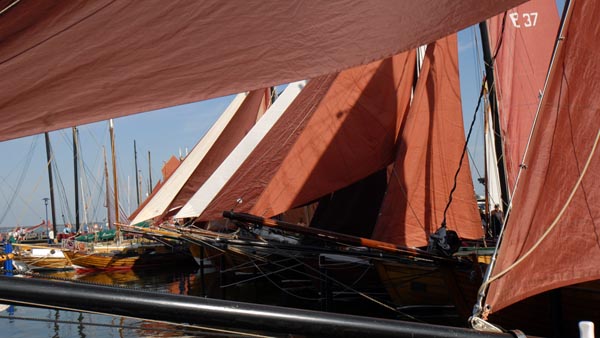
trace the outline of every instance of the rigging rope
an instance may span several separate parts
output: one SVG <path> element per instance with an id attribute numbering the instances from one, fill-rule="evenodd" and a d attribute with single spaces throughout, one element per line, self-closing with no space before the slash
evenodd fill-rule
<path id="1" fill-rule="evenodd" d="M 12 206 L 16 198 L 19 193 L 22 186 L 23 182 L 32 160 L 33 156 L 33 152 L 37 146 L 38 137 L 34 137 L 30 146 L 29 150 L 26 155 L 26 160 L 24 165 L 24 169 L 20 173 L 17 183 L 10 200 L 9 200 L 5 210 L 0 219 L 0 223 L 3 223 L 8 213 L 12 208 Z"/>

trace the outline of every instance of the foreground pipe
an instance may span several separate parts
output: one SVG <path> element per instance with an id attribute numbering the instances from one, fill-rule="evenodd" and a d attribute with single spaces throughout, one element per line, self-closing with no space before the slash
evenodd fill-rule
<path id="1" fill-rule="evenodd" d="M 514 337 L 508 333 L 482 333 L 473 330 L 383 319 L 337 314 L 236 302 L 179 295 L 69 282 L 0 276 L 0 298 L 5 301 L 26 304 L 36 304 L 49 307 L 58 307 L 82 311 L 92 311 L 101 313 L 172 322 L 218 326 L 224 328 L 298 334 L 302 335 L 334 337 L 363 336 L 430 338 L 441 337 Z"/>

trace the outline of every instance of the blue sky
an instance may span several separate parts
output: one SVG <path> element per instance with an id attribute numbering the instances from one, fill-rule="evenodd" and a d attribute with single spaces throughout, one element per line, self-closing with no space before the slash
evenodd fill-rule
<path id="1" fill-rule="evenodd" d="M 124 210 L 128 213 L 136 208 L 133 141 L 137 140 L 138 168 L 145 183 L 142 189 L 145 196 L 147 192 L 148 167 L 148 150 L 151 154 L 152 176 L 154 185 L 160 177 L 161 165 L 173 155 L 185 154 L 186 149 L 191 150 L 227 106 L 233 96 L 219 98 L 115 119 L 115 128 L 120 200 Z M 43 198 L 49 196 L 44 138 L 43 134 L 4 142 L 0 142 L 0 152 L 4 159 L 0 167 L 0 227 L 37 224 L 46 217 Z M 103 220 L 106 216 L 103 193 L 101 188 L 103 173 L 102 145 L 106 147 L 111 168 L 108 121 L 79 126 L 80 147 L 84 165 L 83 183 L 88 220 Z M 63 215 L 66 221 L 74 223 L 72 137 L 71 129 L 50 132 L 51 143 L 56 157 L 55 184 L 55 199 L 57 203 L 57 223 L 62 223 Z M 474 26 L 459 32 L 459 60 L 464 121 L 467 128 L 476 105 L 483 71 L 474 36 L 478 34 L 478 28 Z M 473 164 L 471 169 L 474 176 L 483 169 L 483 131 L 480 113 L 469 146 Z M 475 182 L 476 191 L 481 194 L 484 187 Z M 560 9 L 563 1 L 557 0 Z M 83 221 L 83 209 L 80 216 Z"/>

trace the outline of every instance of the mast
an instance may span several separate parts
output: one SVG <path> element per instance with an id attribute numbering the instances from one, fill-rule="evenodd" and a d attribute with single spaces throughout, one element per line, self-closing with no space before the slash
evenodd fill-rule
<path id="1" fill-rule="evenodd" d="M 45 131 L 45 140 L 46 148 L 47 162 L 48 170 L 49 184 L 49 188 L 51 207 L 51 212 L 53 227 L 53 231 L 55 235 L 57 234 L 56 229 L 56 223 L 55 202 L 54 195 L 53 180 L 52 167 L 51 163 L 52 159 L 52 154 L 50 144 L 49 133 Z M 48 227 L 47 223 L 45 227 Z"/>
<path id="2" fill-rule="evenodd" d="M 112 160 L 113 178 L 114 191 L 115 209 L 115 222 L 119 224 L 119 207 L 118 194 L 117 175 L 116 162 L 115 147 L 114 128 L 113 121 L 111 118 L 109 121 L 111 145 Z"/>
<path id="3" fill-rule="evenodd" d="M 487 22 L 483 21 L 479 23 L 486 74 L 486 80 L 489 93 L 489 103 L 492 115 L 493 122 L 496 157 L 499 175 L 503 210 L 505 210 L 508 205 L 510 196 L 509 195 L 508 190 L 503 152 L 502 136 L 501 133 L 496 92 L 495 86 L 493 62 L 487 26 Z"/>
<path id="4" fill-rule="evenodd" d="M 74 199 L 75 205 L 75 232 L 79 232 L 80 227 L 79 218 L 79 186 L 78 163 L 78 155 L 77 132 L 77 128 L 72 126 L 73 148 L 74 172 L 74 189 L 75 195 Z"/>
<path id="5" fill-rule="evenodd" d="M 134 139 L 134 154 L 135 170 L 136 190 L 136 194 L 137 204 L 138 208 L 140 204 L 140 192 L 138 183 L 139 181 L 138 170 L 137 157 L 137 153 L 136 142 Z"/>
<path id="6" fill-rule="evenodd" d="M 107 221 L 110 225 L 111 216 L 110 209 L 110 190 L 109 179 L 107 162 L 106 151 L 104 147 L 103 146 L 104 166 L 104 171 L 106 190 L 106 196 L 107 216 Z"/>
<path id="7" fill-rule="evenodd" d="M 149 176 L 149 194 L 153 193 L 152 192 L 152 189 L 153 185 L 151 173 L 152 172 L 151 163 L 151 153 L 152 152 L 148 151 L 148 158 Z"/>
<path id="8" fill-rule="evenodd" d="M 83 178 L 80 178 L 81 182 L 81 195 L 83 207 L 83 224 L 87 224 L 88 222 L 87 215 L 87 211 L 85 197 L 83 181 Z M 78 228 L 77 229 L 78 231 Z"/>

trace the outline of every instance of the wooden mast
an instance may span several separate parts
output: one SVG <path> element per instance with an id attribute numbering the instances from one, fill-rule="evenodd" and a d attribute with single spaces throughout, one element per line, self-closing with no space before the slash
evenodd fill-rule
<path id="1" fill-rule="evenodd" d="M 51 212 L 53 227 L 53 231 L 56 237 L 57 234 L 56 229 L 56 220 L 55 205 L 54 192 L 53 183 L 52 164 L 51 166 L 52 160 L 52 153 L 50 145 L 49 133 L 45 131 L 45 142 L 46 148 L 47 162 L 49 182 L 49 188 L 51 207 Z M 48 224 L 46 224 L 46 228 L 48 228 Z"/>
<path id="2" fill-rule="evenodd" d="M 109 179 L 107 163 L 106 150 L 103 146 L 104 166 L 104 171 L 106 186 L 106 196 L 107 216 L 107 223 L 111 224 L 110 223 L 111 216 L 110 211 L 110 190 Z"/>
<path id="3" fill-rule="evenodd" d="M 78 159 L 78 155 L 77 132 L 77 128 L 72 126 L 73 148 L 74 172 L 74 184 L 75 202 L 74 200 L 75 206 L 75 232 L 79 232 L 80 227 L 79 216 L 79 190 Z"/>
<path id="4" fill-rule="evenodd" d="M 487 86 L 489 91 L 489 103 L 492 113 L 496 154 L 499 174 L 503 210 L 505 210 L 509 203 L 510 195 L 509 197 L 505 166 L 502 139 L 498 109 L 497 99 L 494 76 L 494 68 L 487 26 L 487 22 L 483 21 L 479 23 L 479 25 L 482 43 L 483 54 L 484 56 Z"/>
<path id="5" fill-rule="evenodd" d="M 140 198 L 139 179 L 138 173 L 137 154 L 136 142 L 134 139 L 134 153 L 135 171 L 136 191 L 137 206 L 139 207 L 140 203 Z"/>
<path id="6" fill-rule="evenodd" d="M 119 216 L 119 209 L 118 190 L 117 173 L 116 164 L 115 145 L 114 130 L 113 119 L 109 119 L 109 124 L 111 147 L 112 158 L 113 180 L 114 191 L 115 209 L 115 223 L 120 223 Z"/>

